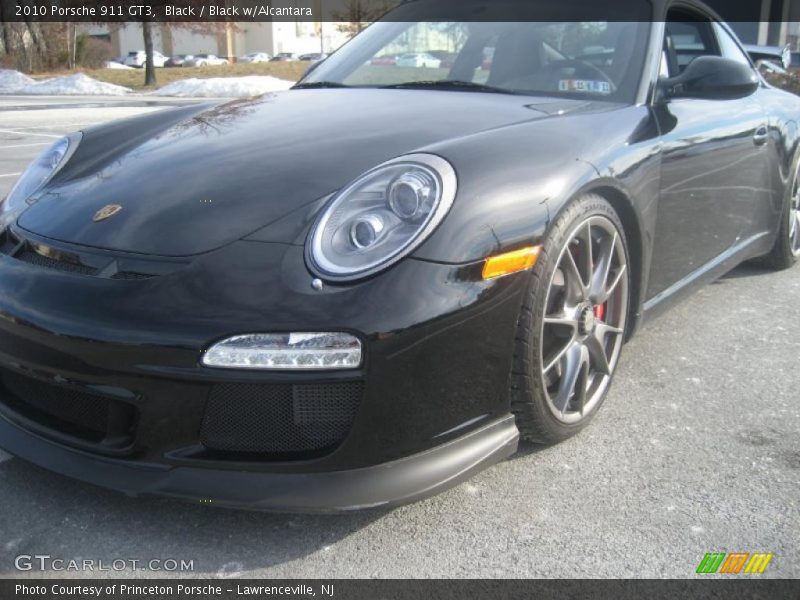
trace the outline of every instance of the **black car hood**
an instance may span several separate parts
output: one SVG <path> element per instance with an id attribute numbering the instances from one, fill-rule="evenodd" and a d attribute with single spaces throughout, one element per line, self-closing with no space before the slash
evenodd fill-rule
<path id="1" fill-rule="evenodd" d="M 147 118 L 87 132 L 78 153 L 43 197 L 19 218 L 19 226 L 38 235 L 65 242 L 120 251 L 167 256 L 186 256 L 210 251 L 241 238 L 334 191 L 377 164 L 425 146 L 487 130 L 585 108 L 588 103 L 559 99 L 465 92 L 360 89 L 356 90 L 299 90 L 219 105 L 147 132 Z M 119 205 L 123 209 L 111 217 L 95 223 L 94 216 L 107 205 Z M 93 152 L 93 146 L 105 148 L 105 153 Z"/>

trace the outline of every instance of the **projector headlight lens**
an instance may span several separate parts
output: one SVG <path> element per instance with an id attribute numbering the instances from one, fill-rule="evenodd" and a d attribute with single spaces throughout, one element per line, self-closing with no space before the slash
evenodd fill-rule
<path id="1" fill-rule="evenodd" d="M 333 281 L 350 281 L 364 278 L 387 268 L 409 254 L 425 241 L 446 215 L 456 196 L 457 180 L 453 167 L 443 158 L 428 154 L 415 154 L 401 157 L 383 164 L 368 172 L 343 189 L 319 215 L 306 244 L 306 258 L 309 268 L 322 279 Z"/>
<path id="2" fill-rule="evenodd" d="M 246 369 L 285 370 L 317 370 L 350 369 L 358 368 L 362 362 L 362 346 L 360 340 L 354 336 L 343 333 L 288 333 L 286 334 L 253 334 L 230 337 L 211 346 L 202 357 L 202 364 L 211 367 Z"/>

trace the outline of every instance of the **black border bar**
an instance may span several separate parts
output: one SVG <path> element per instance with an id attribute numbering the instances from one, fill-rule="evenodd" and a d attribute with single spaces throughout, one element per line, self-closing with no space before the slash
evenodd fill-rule
<path id="1" fill-rule="evenodd" d="M 551 22 L 582 21 L 649 21 L 660 18 L 665 0 L 1 0 L 0 5 L 0 20 L 7 22 L 133 22 L 141 21 L 162 22 L 261 22 L 280 21 L 369 22 L 379 19 L 394 21 L 476 21 L 528 21 Z M 760 0 L 724 0 L 727 21 L 755 21 L 760 17 Z M 711 0 L 712 6 L 719 6 L 722 0 Z"/>
<path id="2" fill-rule="evenodd" d="M 0 598 L 7 600 L 41 600 L 45 599 L 80 600 L 91 598 L 106 600 L 198 600 L 203 599 L 226 600 L 263 600 L 279 598 L 283 600 L 415 600 L 420 598 L 442 600 L 522 600 L 545 598 L 623 600 L 645 598 L 649 600 L 687 600 L 695 598 L 729 600 L 796 600 L 800 595 L 800 582 L 796 580 L 779 580 L 759 579 L 745 575 L 730 579 L 662 580 L 346 580 L 330 580 L 158 579 L 134 579 L 0 580 Z"/>

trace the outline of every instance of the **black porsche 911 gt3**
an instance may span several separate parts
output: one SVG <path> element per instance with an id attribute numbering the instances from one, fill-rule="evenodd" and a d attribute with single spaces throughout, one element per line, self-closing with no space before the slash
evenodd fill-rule
<path id="1" fill-rule="evenodd" d="M 313 68 L 292 90 L 257 98 L 176 108 L 85 130 L 58 141 L 28 168 L 0 208 L 0 447 L 48 469 L 131 494 L 160 494 L 213 504 L 282 510 L 342 510 L 409 502 L 444 489 L 515 452 L 519 437 L 548 444 L 572 436 L 589 422 L 603 403 L 625 340 L 643 323 L 699 286 L 752 258 L 787 269 L 800 255 L 798 172 L 800 100 L 765 83 L 730 29 L 702 4 L 691 0 L 632 0 L 635 12 L 628 21 L 536 20 L 512 22 L 490 17 L 499 6 L 569 7 L 570 3 L 469 0 L 452 4 L 453 18 L 443 24 L 441 1 L 412 0 Z M 377 58 L 446 51 L 449 60 L 405 65 Z"/>

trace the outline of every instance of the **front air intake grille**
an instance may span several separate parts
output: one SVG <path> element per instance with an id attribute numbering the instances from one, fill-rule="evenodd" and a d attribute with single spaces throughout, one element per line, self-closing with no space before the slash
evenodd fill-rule
<path id="1" fill-rule="evenodd" d="M 149 274 L 126 271 L 121 271 L 114 274 L 110 279 L 119 280 L 142 280 L 149 279 L 154 277 L 154 275 Z"/>
<path id="2" fill-rule="evenodd" d="M 110 252 L 69 244 L 51 245 L 51 241 L 39 241 L 33 238 L 28 239 L 18 232 L 7 229 L 0 232 L 0 255 L 4 255 L 32 266 L 73 274 L 113 280 L 140 281 L 171 274 L 187 266 L 189 262 L 184 259 L 148 259 L 123 253 Z"/>
<path id="3" fill-rule="evenodd" d="M 135 408 L 131 405 L 103 395 L 53 383 L 6 370 L 0 370 L 0 403 L 16 413 L 40 426 L 90 442 L 100 442 L 113 437 L 117 445 L 123 445 L 131 435 L 135 417 Z"/>
<path id="4" fill-rule="evenodd" d="M 14 257 L 16 259 L 36 266 L 78 274 L 87 275 L 97 275 L 97 269 L 84 265 L 63 260 L 59 260 L 42 255 L 30 249 L 26 249 Z"/>
<path id="5" fill-rule="evenodd" d="M 331 450 L 343 440 L 349 431 L 363 395 L 363 382 L 339 382 L 318 384 L 219 384 L 214 386 L 207 405 L 201 429 L 201 440 L 205 447 L 211 450 L 236 453 L 307 456 Z"/>

